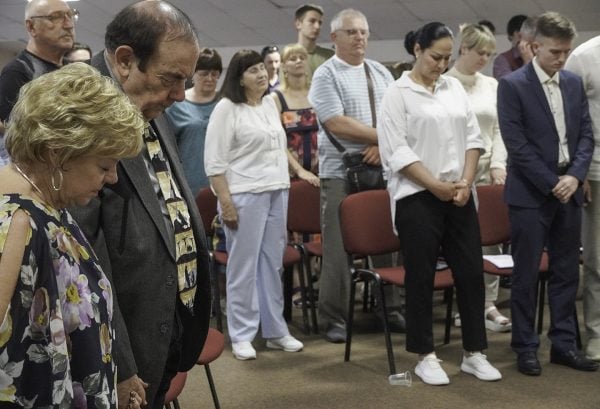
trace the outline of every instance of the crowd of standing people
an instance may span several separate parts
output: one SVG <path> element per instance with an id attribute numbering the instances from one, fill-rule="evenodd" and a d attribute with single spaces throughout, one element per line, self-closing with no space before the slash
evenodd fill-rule
<path id="1" fill-rule="evenodd" d="M 244 49 L 234 53 L 218 91 L 223 63 L 216 49 L 202 48 L 190 17 L 167 1 L 140 1 L 122 9 L 106 28 L 105 49 L 96 54 L 74 41 L 78 13 L 62 0 L 32 0 L 24 9 L 29 44 L 0 74 L 0 117 L 5 166 L 0 169 L 0 351 L 3 358 L 1 400 L 14 407 L 162 407 L 172 377 L 195 366 L 207 335 L 211 314 L 209 246 L 194 197 L 203 189 L 213 189 L 226 242 L 227 331 L 235 359 L 257 359 L 253 343 L 260 330 L 268 348 L 298 353 L 305 345 L 291 334 L 283 316 L 282 261 L 289 234 L 286 228 L 288 193 L 293 179 L 301 179 L 320 189 L 323 255 L 320 268 L 318 308 L 320 329 L 327 342 L 345 342 L 351 278 L 341 236 L 338 207 L 349 194 L 344 153 L 360 155 L 364 163 L 384 168 L 394 229 L 402 244 L 401 255 L 377 257 L 374 266 L 402 262 L 406 270 L 405 291 L 387 285 L 385 295 L 390 329 L 406 333 L 406 350 L 417 355 L 415 374 L 426 384 L 443 385 L 451 382 L 434 350 L 432 329 L 433 285 L 438 258 L 443 255 L 454 276 L 463 348 L 460 370 L 484 381 L 499 381 L 503 375 L 487 360 L 487 331 L 510 332 L 518 370 L 525 375 L 540 376 L 542 367 L 536 355 L 541 342 L 534 329 L 538 267 L 544 251 L 549 255 L 550 362 L 585 371 L 597 371 L 600 351 L 600 257 L 596 237 L 600 220 L 600 177 L 594 140 L 600 137 L 600 75 L 592 69 L 600 63 L 600 38 L 590 40 L 571 52 L 576 31 L 572 21 L 557 13 L 512 17 L 507 28 L 512 48 L 494 58 L 494 78 L 481 73 L 497 50 L 493 31 L 483 22 L 461 26 L 458 38 L 441 22 L 430 22 L 408 33 L 403 41 L 414 62 L 396 81 L 385 65 L 366 57 L 370 32 L 366 15 L 350 8 L 333 15 L 329 27 L 334 50 L 317 45 L 325 10 L 311 3 L 298 7 L 293 18 L 299 41 L 282 48 L 271 44 L 259 52 Z M 475 185 L 503 185 L 511 226 L 512 281 L 510 319 L 497 309 L 499 279 L 482 274 L 482 254 L 499 254 L 500 248 L 481 248 Z M 579 279 L 580 237 L 583 243 L 585 350 L 577 348 L 575 300 Z"/>

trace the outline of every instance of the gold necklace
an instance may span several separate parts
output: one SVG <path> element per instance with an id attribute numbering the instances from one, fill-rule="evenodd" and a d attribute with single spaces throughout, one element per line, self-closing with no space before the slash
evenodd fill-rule
<path id="1" fill-rule="evenodd" d="M 32 186 L 39 195 L 42 200 L 44 200 L 44 196 L 40 188 L 31 180 L 29 176 L 24 173 L 16 163 L 12 163 L 12 164 L 19 174 Z"/>

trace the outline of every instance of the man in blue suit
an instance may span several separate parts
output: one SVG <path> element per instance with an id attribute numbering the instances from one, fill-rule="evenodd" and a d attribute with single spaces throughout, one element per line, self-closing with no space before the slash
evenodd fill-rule
<path id="1" fill-rule="evenodd" d="M 500 128 L 508 153 L 508 172 L 505 189 L 505 200 L 509 206 L 514 264 L 511 303 L 513 326 L 511 346 L 517 354 L 518 370 L 527 375 L 541 375 L 541 367 L 537 357 L 539 338 L 534 329 L 539 264 L 544 247 L 548 249 L 551 274 L 548 283 L 548 296 L 551 318 L 548 335 L 551 341 L 550 361 L 579 370 L 594 371 L 598 369 L 598 364 L 586 358 L 576 345 L 575 299 L 579 280 L 579 259 L 581 212 L 584 198 L 581 186 L 586 176 L 593 151 L 593 136 L 586 95 L 580 77 L 567 71 L 561 70 L 571 49 L 575 31 L 574 24 L 558 13 L 546 12 L 538 17 L 533 47 L 535 54 L 533 61 L 500 80 L 498 90 L 498 109 Z"/>

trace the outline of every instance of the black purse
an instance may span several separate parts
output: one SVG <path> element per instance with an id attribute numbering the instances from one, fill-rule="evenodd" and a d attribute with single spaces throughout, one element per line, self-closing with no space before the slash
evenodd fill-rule
<path id="1" fill-rule="evenodd" d="M 342 153 L 342 160 L 346 170 L 349 193 L 355 193 L 368 190 L 385 189 L 386 185 L 383 175 L 383 170 L 382 166 L 371 165 L 363 161 L 363 154 L 359 152 L 350 153 L 337 141 L 325 127 L 321 124 L 322 127 L 330 141 L 339 152 Z M 368 90 L 372 117 L 373 127 L 376 125 L 376 116 L 372 80 L 367 63 L 363 62 L 367 78 Z"/>

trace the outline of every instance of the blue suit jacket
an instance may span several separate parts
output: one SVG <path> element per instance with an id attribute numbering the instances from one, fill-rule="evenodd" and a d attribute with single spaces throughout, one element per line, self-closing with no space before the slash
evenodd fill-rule
<path id="1" fill-rule="evenodd" d="M 552 197 L 552 190 L 559 180 L 557 173 L 559 136 L 542 86 L 535 72 L 533 65 L 531 62 L 499 80 L 497 105 L 500 129 L 508 154 L 507 178 L 505 189 L 505 201 L 510 205 L 536 209 Z M 567 174 L 576 177 L 581 183 L 585 178 L 590 164 L 594 146 L 592 129 L 587 100 L 581 78 L 575 74 L 561 69 L 559 82 L 563 100 L 570 165 Z M 583 205 L 583 192 L 581 186 L 572 197 L 578 205 Z"/>

